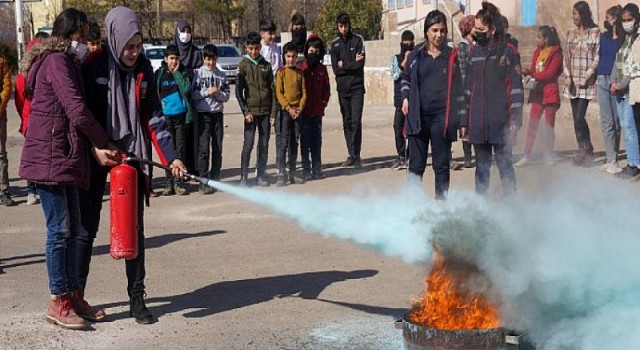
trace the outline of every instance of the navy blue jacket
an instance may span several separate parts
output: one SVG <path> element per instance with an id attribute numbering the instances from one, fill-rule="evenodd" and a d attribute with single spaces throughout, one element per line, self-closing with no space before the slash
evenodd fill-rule
<path id="1" fill-rule="evenodd" d="M 449 62 L 447 70 L 448 78 L 447 90 L 447 104 L 443 127 L 443 134 L 451 141 L 457 140 L 457 131 L 459 127 L 467 125 L 467 112 L 463 84 L 460 71 L 460 65 L 457 56 L 457 50 L 449 47 L 445 46 L 441 54 L 447 57 Z M 422 131 L 420 88 L 421 84 L 427 84 L 430 82 L 423 82 L 419 80 L 419 55 L 420 51 L 425 49 L 424 43 L 415 47 L 410 54 L 407 60 L 407 65 L 402 73 L 402 85 L 401 89 L 403 101 L 406 98 L 409 102 L 409 111 L 407 116 L 406 129 L 406 135 L 417 135 Z"/>
<path id="2" fill-rule="evenodd" d="M 469 133 L 469 142 L 473 144 L 503 144 L 509 142 L 509 126 L 514 125 L 520 127 L 522 123 L 522 110 L 524 99 L 521 74 L 520 59 L 517 49 L 511 44 L 503 42 L 497 42 L 493 39 L 487 46 L 474 45 L 470 53 L 469 62 L 466 77 L 466 94 L 469 105 L 468 123 Z"/>

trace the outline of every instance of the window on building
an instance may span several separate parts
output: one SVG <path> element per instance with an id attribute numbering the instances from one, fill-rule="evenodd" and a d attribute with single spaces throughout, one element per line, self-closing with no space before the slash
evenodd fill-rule
<path id="1" fill-rule="evenodd" d="M 405 7 L 405 0 L 396 0 L 396 6 L 399 10 L 400 9 Z"/>
<path id="2" fill-rule="evenodd" d="M 387 7 L 388 10 L 394 10 L 396 7 L 396 0 L 388 0 Z"/>
<path id="3" fill-rule="evenodd" d="M 405 0 L 405 6 L 408 7 L 413 7 L 414 3 L 413 0 Z"/>
<path id="4" fill-rule="evenodd" d="M 422 0 L 422 3 L 425 4 L 430 4 L 433 2 L 430 0 Z"/>

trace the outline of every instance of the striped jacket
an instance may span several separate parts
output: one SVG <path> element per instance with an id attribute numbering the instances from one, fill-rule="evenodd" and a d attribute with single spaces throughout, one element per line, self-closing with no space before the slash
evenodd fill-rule
<path id="1" fill-rule="evenodd" d="M 510 125 L 522 126 L 522 109 L 524 100 L 519 53 L 513 45 L 493 40 L 486 46 L 474 45 L 469 54 L 468 67 L 466 77 L 466 93 L 469 109 L 468 119 L 469 137 L 469 142 L 473 144 L 501 144 L 509 142 L 508 133 Z"/>
<path id="2" fill-rule="evenodd" d="M 458 60 L 457 49 L 452 49 L 446 45 L 441 54 L 448 58 L 448 66 L 447 70 L 448 78 L 447 90 L 447 101 L 443 131 L 448 140 L 453 141 L 457 140 L 457 131 L 460 126 L 466 126 L 467 118 L 467 114 L 463 84 L 460 71 L 460 64 Z M 407 60 L 407 67 L 402 71 L 401 78 L 401 87 L 402 99 L 408 99 L 409 103 L 409 111 L 405 128 L 406 135 L 418 135 L 422 130 L 420 89 L 420 85 L 430 83 L 425 81 L 419 81 L 419 55 L 420 51 L 425 49 L 424 42 L 414 48 Z"/>

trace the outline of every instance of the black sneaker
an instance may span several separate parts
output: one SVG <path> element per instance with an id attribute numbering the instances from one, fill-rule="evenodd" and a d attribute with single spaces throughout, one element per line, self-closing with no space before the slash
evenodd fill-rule
<path id="1" fill-rule="evenodd" d="M 342 167 L 350 167 L 354 166 L 354 157 L 353 159 L 350 155 L 345 161 L 345 162 L 342 163 Z"/>
<path id="2" fill-rule="evenodd" d="M 312 179 L 313 177 L 311 173 L 311 171 L 307 170 L 303 170 L 302 174 L 302 178 L 306 181 L 308 181 Z"/>
<path id="3" fill-rule="evenodd" d="M 282 174 L 279 174 L 277 177 L 276 186 L 278 187 L 282 187 L 286 185 L 285 178 L 286 177 Z"/>
<path id="4" fill-rule="evenodd" d="M 289 175 L 289 183 L 292 184 L 304 184 L 305 182 L 305 181 L 302 177 L 298 176 L 297 176 L 296 172 L 290 172 Z"/>
<path id="5" fill-rule="evenodd" d="M 162 192 L 162 195 L 165 196 L 170 196 L 175 194 L 174 186 L 173 183 L 167 182 Z"/>
<path id="6" fill-rule="evenodd" d="M 320 171 L 315 171 L 313 174 L 313 179 L 319 180 L 317 179 L 323 179 L 327 177 L 327 176 L 324 172 Z"/>
<path id="7" fill-rule="evenodd" d="M 8 207 L 11 206 L 15 206 L 17 203 L 14 201 L 13 200 L 8 193 L 3 193 L 5 194 L 0 195 L 0 204 Z"/>
<path id="8" fill-rule="evenodd" d="M 621 179 L 630 179 L 640 175 L 640 168 L 629 165 L 627 165 L 620 173 L 616 174 L 617 177 Z"/>
<path id="9" fill-rule="evenodd" d="M 391 167 L 392 170 L 399 170 L 401 169 L 404 162 L 404 160 L 402 157 L 398 157 L 393 163 Z"/>
<path id="10" fill-rule="evenodd" d="M 358 157 L 353 160 L 353 168 L 354 168 L 358 169 L 362 167 L 362 162 L 360 157 Z"/>
<path id="11" fill-rule="evenodd" d="M 151 324 L 157 321 L 155 318 L 147 308 L 144 301 L 144 293 L 141 293 L 130 296 L 130 317 L 134 317 L 137 323 L 144 324 Z"/>
<path id="12" fill-rule="evenodd" d="M 216 190 L 213 188 L 209 186 L 202 184 L 200 184 L 199 187 L 199 192 L 204 195 L 207 195 L 215 193 Z"/>

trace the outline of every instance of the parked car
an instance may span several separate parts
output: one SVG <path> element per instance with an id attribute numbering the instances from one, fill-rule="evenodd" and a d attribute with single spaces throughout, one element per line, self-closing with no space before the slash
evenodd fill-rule
<path id="1" fill-rule="evenodd" d="M 166 46 L 144 46 L 144 54 L 151 62 L 154 72 L 161 67 L 164 57 Z"/>
<path id="2" fill-rule="evenodd" d="M 235 83 L 238 72 L 239 64 L 243 57 L 237 47 L 231 44 L 217 44 L 218 54 L 217 68 L 221 71 L 224 72 L 227 78 L 230 83 Z"/>

